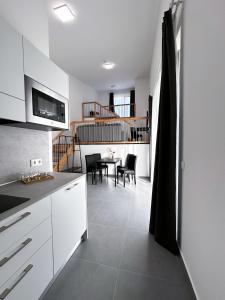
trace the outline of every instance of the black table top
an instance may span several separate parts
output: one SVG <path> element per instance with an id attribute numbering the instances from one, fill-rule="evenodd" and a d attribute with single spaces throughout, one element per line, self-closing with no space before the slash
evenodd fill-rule
<path id="1" fill-rule="evenodd" d="M 103 158 L 101 159 L 100 159 L 96 162 L 99 163 L 108 163 L 111 164 L 109 163 L 113 164 L 117 163 L 122 159 L 120 158 Z"/>

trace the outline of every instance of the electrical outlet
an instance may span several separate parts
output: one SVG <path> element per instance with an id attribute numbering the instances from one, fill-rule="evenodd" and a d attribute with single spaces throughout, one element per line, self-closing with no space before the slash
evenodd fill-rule
<path id="1" fill-rule="evenodd" d="M 30 165 L 31 167 L 35 167 L 42 166 L 42 159 L 40 158 L 38 159 L 31 159 L 30 161 Z"/>

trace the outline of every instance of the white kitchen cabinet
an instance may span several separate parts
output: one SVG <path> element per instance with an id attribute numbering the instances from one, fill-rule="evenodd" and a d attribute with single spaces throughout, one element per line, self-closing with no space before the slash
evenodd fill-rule
<path id="1" fill-rule="evenodd" d="M 81 178 L 69 184 L 69 185 L 57 192 L 52 195 L 52 215 L 53 237 L 53 244 L 54 266 L 54 275 L 63 266 L 69 257 L 75 249 L 77 245 L 78 246 L 82 236 L 87 229 L 87 214 L 86 191 L 86 179 L 84 175 Z"/>
<path id="2" fill-rule="evenodd" d="M 31 231 L 42 222 L 46 219 L 51 216 L 51 201 L 50 197 L 46 197 L 38 201 L 32 205 L 31 205 L 7 218 L 0 222 L 0 255 L 11 246 L 13 245 L 20 239 Z"/>
<path id="3" fill-rule="evenodd" d="M 39 248 L 49 240 L 52 236 L 51 218 L 49 218 L 36 227 L 30 232 L 19 240 L 3 253 L 0 256 L 0 287 L 33 255 Z M 45 260 L 45 257 L 42 258 Z"/>
<path id="4" fill-rule="evenodd" d="M 38 300 L 53 277 L 52 247 L 52 239 L 50 239 L 19 269 L 17 271 L 0 289 L 0 299 L 13 300 Z"/>
<path id="5" fill-rule="evenodd" d="M 2 118 L 17 121 L 25 121 L 25 106 L 24 83 L 23 58 L 22 36 L 3 20 L 0 18 L 0 81 L 0 118 Z"/>
<path id="6" fill-rule="evenodd" d="M 69 79 L 67 74 L 61 69 L 56 65 L 46 56 L 34 46 L 27 40 L 23 37 L 24 59 L 24 73 L 28 76 L 52 90 L 60 94 L 68 99 L 69 97 Z"/>

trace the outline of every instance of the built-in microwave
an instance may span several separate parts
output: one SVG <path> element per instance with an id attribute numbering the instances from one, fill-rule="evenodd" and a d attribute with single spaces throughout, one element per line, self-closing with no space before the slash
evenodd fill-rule
<path id="1" fill-rule="evenodd" d="M 68 99 L 60 95 L 41 84 L 35 81 L 29 77 L 25 76 L 25 88 L 26 110 L 26 119 L 27 123 L 34 125 L 34 128 L 40 127 L 40 129 L 53 130 L 69 129 L 69 122 Z"/>

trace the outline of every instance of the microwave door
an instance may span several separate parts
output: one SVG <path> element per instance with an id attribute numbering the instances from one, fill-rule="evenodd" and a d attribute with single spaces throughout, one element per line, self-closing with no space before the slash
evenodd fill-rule
<path id="1" fill-rule="evenodd" d="M 27 122 L 32 123 L 38 124 L 45 125 L 49 127 L 54 127 L 60 129 L 68 129 L 69 125 L 68 116 L 68 100 L 38 83 L 34 81 L 28 77 L 26 77 L 26 95 L 27 117 Z"/>

